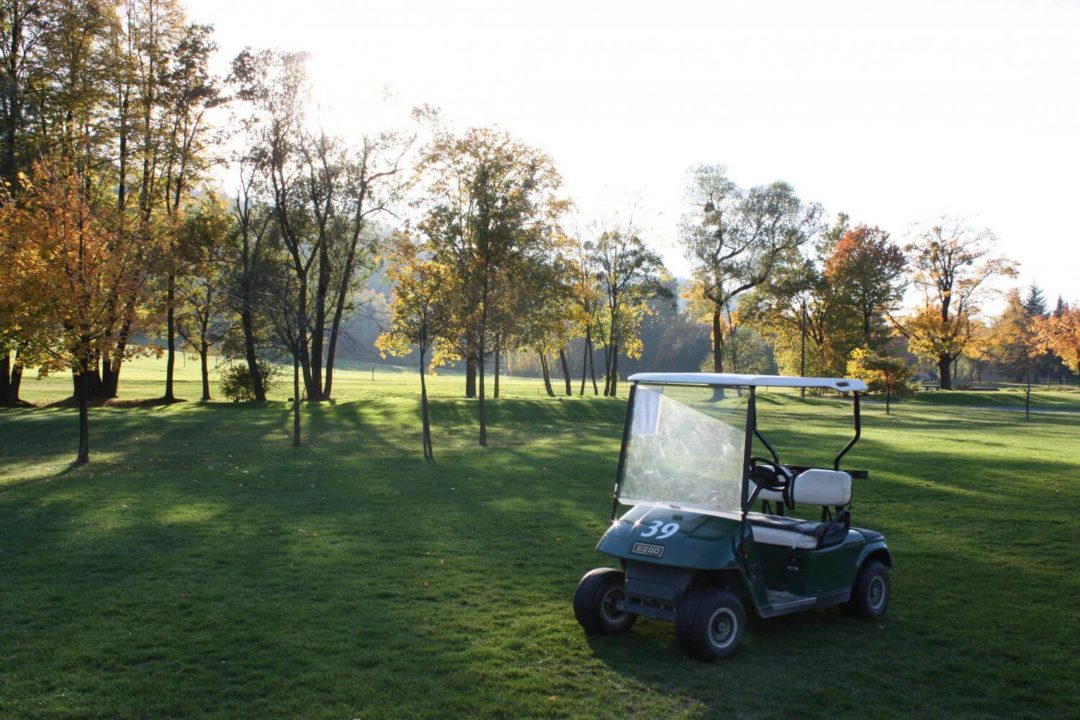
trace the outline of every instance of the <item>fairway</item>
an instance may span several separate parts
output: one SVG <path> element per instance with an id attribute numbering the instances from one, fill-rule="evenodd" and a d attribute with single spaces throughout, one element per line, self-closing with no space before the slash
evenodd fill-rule
<path id="1" fill-rule="evenodd" d="M 708 665 L 686 657 L 667 623 L 642 620 L 624 637 L 589 638 L 575 623 L 570 600 L 580 575 L 607 560 L 592 549 L 607 525 L 624 408 L 622 399 L 544 397 L 536 380 L 502 379 L 503 397 L 490 403 L 490 448 L 476 448 L 475 402 L 460 398 L 463 378 L 449 374 L 432 380 L 435 464 L 421 459 L 416 372 L 356 369 L 336 375 L 336 403 L 304 408 L 304 447 L 290 448 L 291 414 L 284 377 L 265 408 L 223 402 L 90 409 L 91 465 L 69 470 L 76 439 L 75 410 L 59 407 L 0 411 L 0 718 L 829 718 L 1062 718 L 1078 716 L 1080 573 L 1080 416 L 1061 414 L 1034 417 L 949 405 L 950 395 L 897 405 L 891 418 L 876 404 L 865 405 L 863 438 L 849 456 L 849 466 L 871 471 L 854 489 L 853 523 L 884 532 L 895 558 L 892 605 L 880 622 L 850 619 L 831 608 L 755 623 L 734 658 Z M 807 447 L 785 461 L 826 461 L 850 429 L 849 409 L 839 403 L 772 393 L 760 397 L 763 429 L 779 448 Z M 121 400 L 160 396 L 161 363 L 142 359 L 123 370 Z M 44 403 L 70 395 L 70 377 L 25 382 L 23 396 Z M 198 398 L 197 366 L 189 359 L 177 386 L 180 397 Z"/>

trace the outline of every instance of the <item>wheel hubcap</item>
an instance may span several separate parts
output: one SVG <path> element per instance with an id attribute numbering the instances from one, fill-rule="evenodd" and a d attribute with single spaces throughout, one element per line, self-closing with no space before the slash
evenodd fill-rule
<path id="1" fill-rule="evenodd" d="M 881 608 L 885 602 L 886 592 L 884 580 L 879 577 L 875 577 L 871 582 L 869 589 L 869 604 L 872 609 L 877 610 Z"/>
<path id="2" fill-rule="evenodd" d="M 732 611 L 727 608 L 720 608 L 712 616 L 709 623 L 709 639 L 712 644 L 720 648 L 724 648 L 731 644 L 736 636 L 737 626 L 737 619 Z"/>
<path id="3" fill-rule="evenodd" d="M 618 608 L 624 597 L 624 591 L 620 588 L 616 587 L 608 590 L 603 596 L 601 604 L 601 613 L 605 621 L 612 623 L 620 622 L 626 614 Z"/>

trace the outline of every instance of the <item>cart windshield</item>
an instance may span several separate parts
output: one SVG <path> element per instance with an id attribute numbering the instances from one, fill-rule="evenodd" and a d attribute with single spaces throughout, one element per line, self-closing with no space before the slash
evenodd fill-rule
<path id="1" fill-rule="evenodd" d="M 749 388 L 638 384 L 636 389 L 619 497 L 623 504 L 662 504 L 698 512 L 714 513 L 737 512 L 741 509 Z"/>

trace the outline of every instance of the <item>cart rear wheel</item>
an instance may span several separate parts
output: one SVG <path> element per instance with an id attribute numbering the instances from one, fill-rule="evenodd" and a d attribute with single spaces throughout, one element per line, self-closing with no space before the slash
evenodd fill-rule
<path id="1" fill-rule="evenodd" d="M 734 593 L 725 590 L 699 589 L 691 592 L 680 602 L 677 609 L 676 628 L 677 638 L 686 652 L 696 658 L 709 661 L 730 656 L 740 644 L 746 624 L 746 614 L 742 603 Z"/>
<path id="2" fill-rule="evenodd" d="M 875 560 L 866 564 L 861 570 L 852 590 L 852 594 L 849 601 L 840 605 L 841 612 L 848 615 L 867 618 L 877 618 L 884 614 L 887 608 L 891 593 L 891 582 L 888 568 L 879 561 Z"/>
<path id="3" fill-rule="evenodd" d="M 627 632 L 637 619 L 637 614 L 622 611 L 618 605 L 625 599 L 625 577 L 623 572 L 609 568 L 597 568 L 588 573 L 580 580 L 574 595 L 574 611 L 577 621 L 590 634 L 616 634 Z"/>

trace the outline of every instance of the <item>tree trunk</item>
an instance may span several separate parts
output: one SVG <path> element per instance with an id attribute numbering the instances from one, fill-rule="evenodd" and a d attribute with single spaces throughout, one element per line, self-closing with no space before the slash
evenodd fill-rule
<path id="1" fill-rule="evenodd" d="M 12 368 L 11 373 L 8 390 L 10 403 L 13 407 L 20 404 L 20 394 L 21 382 L 23 374 L 23 364 L 17 359 Z"/>
<path id="2" fill-rule="evenodd" d="M 10 351 L 5 351 L 0 358 L 0 405 L 7 406 L 15 405 L 12 401 L 10 384 L 11 368 L 11 355 Z"/>
<path id="3" fill-rule="evenodd" d="M 542 352 L 538 352 L 541 368 L 543 381 L 546 392 L 548 396 L 553 397 L 555 396 L 551 382 L 549 367 L 545 356 Z"/>
<path id="4" fill-rule="evenodd" d="M 1025 411 L 1025 420 L 1030 420 L 1030 405 L 1031 383 L 1031 372 L 1029 368 L 1026 373 Z"/>
<path id="5" fill-rule="evenodd" d="M 295 347 L 293 353 L 293 389 L 294 393 L 293 404 L 293 446 L 299 446 L 301 442 L 300 396 L 300 364 L 299 353 Z"/>
<path id="6" fill-rule="evenodd" d="M 466 381 L 465 398 L 475 398 L 477 394 L 476 387 L 476 364 L 475 355 L 471 352 L 466 355 Z"/>
<path id="7" fill-rule="evenodd" d="M 167 357 L 165 390 L 163 398 L 167 403 L 175 400 L 174 391 L 175 345 L 176 326 L 175 321 L 175 274 L 170 272 L 168 277 L 167 302 Z"/>
<path id="8" fill-rule="evenodd" d="M 75 465 L 87 464 L 89 460 L 88 413 L 89 391 L 89 365 L 84 360 L 81 370 L 78 374 L 77 379 L 78 393 L 79 435 L 77 455 Z"/>
<path id="9" fill-rule="evenodd" d="M 587 378 L 589 357 L 590 351 L 589 352 L 590 329 L 587 327 L 585 340 L 582 347 L 583 353 L 583 362 L 582 375 L 579 395 L 584 396 Z"/>
<path id="10" fill-rule="evenodd" d="M 604 397 L 613 396 L 613 392 L 612 388 L 613 384 L 613 369 L 618 350 L 614 335 L 611 335 L 605 347 L 605 363 L 604 370 L 605 380 Z"/>
<path id="11" fill-rule="evenodd" d="M 211 399 L 210 387 L 208 369 L 208 357 L 209 345 L 204 339 L 201 343 L 200 359 L 202 386 L 202 400 L 205 402 Z"/>
<path id="12" fill-rule="evenodd" d="M 572 382 L 568 365 L 568 363 L 564 348 L 560 348 L 559 353 L 561 365 L 565 383 L 566 396 L 572 396 Z"/>
<path id="13" fill-rule="evenodd" d="M 886 381 L 886 414 L 890 416 L 891 385 L 892 385 L 891 381 Z"/>
<path id="14" fill-rule="evenodd" d="M 723 343 L 720 308 L 717 305 L 714 309 L 712 316 L 713 357 L 714 373 L 723 373 Z"/>
<path id="15" fill-rule="evenodd" d="M 590 375 L 595 397 L 599 395 L 598 386 L 595 373 L 595 362 L 594 345 L 590 337 L 588 343 L 588 351 Z"/>
<path id="16" fill-rule="evenodd" d="M 478 361 L 476 364 L 476 369 L 478 374 L 479 388 L 478 400 L 479 410 L 479 445 L 486 447 L 487 443 L 486 413 L 485 394 L 485 380 L 484 343 L 482 339 L 479 344 Z"/>
<path id="17" fill-rule="evenodd" d="M 499 398 L 500 388 L 500 375 L 501 353 L 501 336 L 496 336 L 496 344 L 494 358 L 494 381 L 493 398 Z"/>
<path id="18" fill-rule="evenodd" d="M 0 406 L 14 407 L 19 404 L 19 395 L 22 373 L 22 366 L 17 356 L 13 362 L 11 352 L 5 352 L 0 358 Z"/>
<path id="19" fill-rule="evenodd" d="M 257 361 L 253 323 L 251 311 L 245 300 L 245 308 L 240 314 L 244 340 L 245 357 L 252 383 L 255 402 L 266 403 L 266 391 Z"/>
<path id="20" fill-rule="evenodd" d="M 434 460 L 433 448 L 431 438 L 429 412 L 428 398 L 426 390 L 426 370 L 425 353 L 421 349 L 419 368 L 421 385 L 422 425 L 422 441 L 424 456 L 426 460 Z"/>
<path id="21" fill-rule="evenodd" d="M 939 385 L 941 390 L 952 390 L 951 375 L 951 358 L 947 355 L 942 355 L 938 357 Z"/>
<path id="22" fill-rule="evenodd" d="M 806 377 L 806 308 L 805 301 L 801 304 L 800 325 L 800 377 Z M 805 399 L 806 391 L 806 387 L 800 387 L 800 398 Z"/>
<path id="23" fill-rule="evenodd" d="M 616 397 L 617 393 L 618 373 L 618 344 L 616 340 L 612 347 L 611 358 L 611 371 L 609 377 L 609 385 L 610 389 L 609 394 L 610 397 Z"/>

